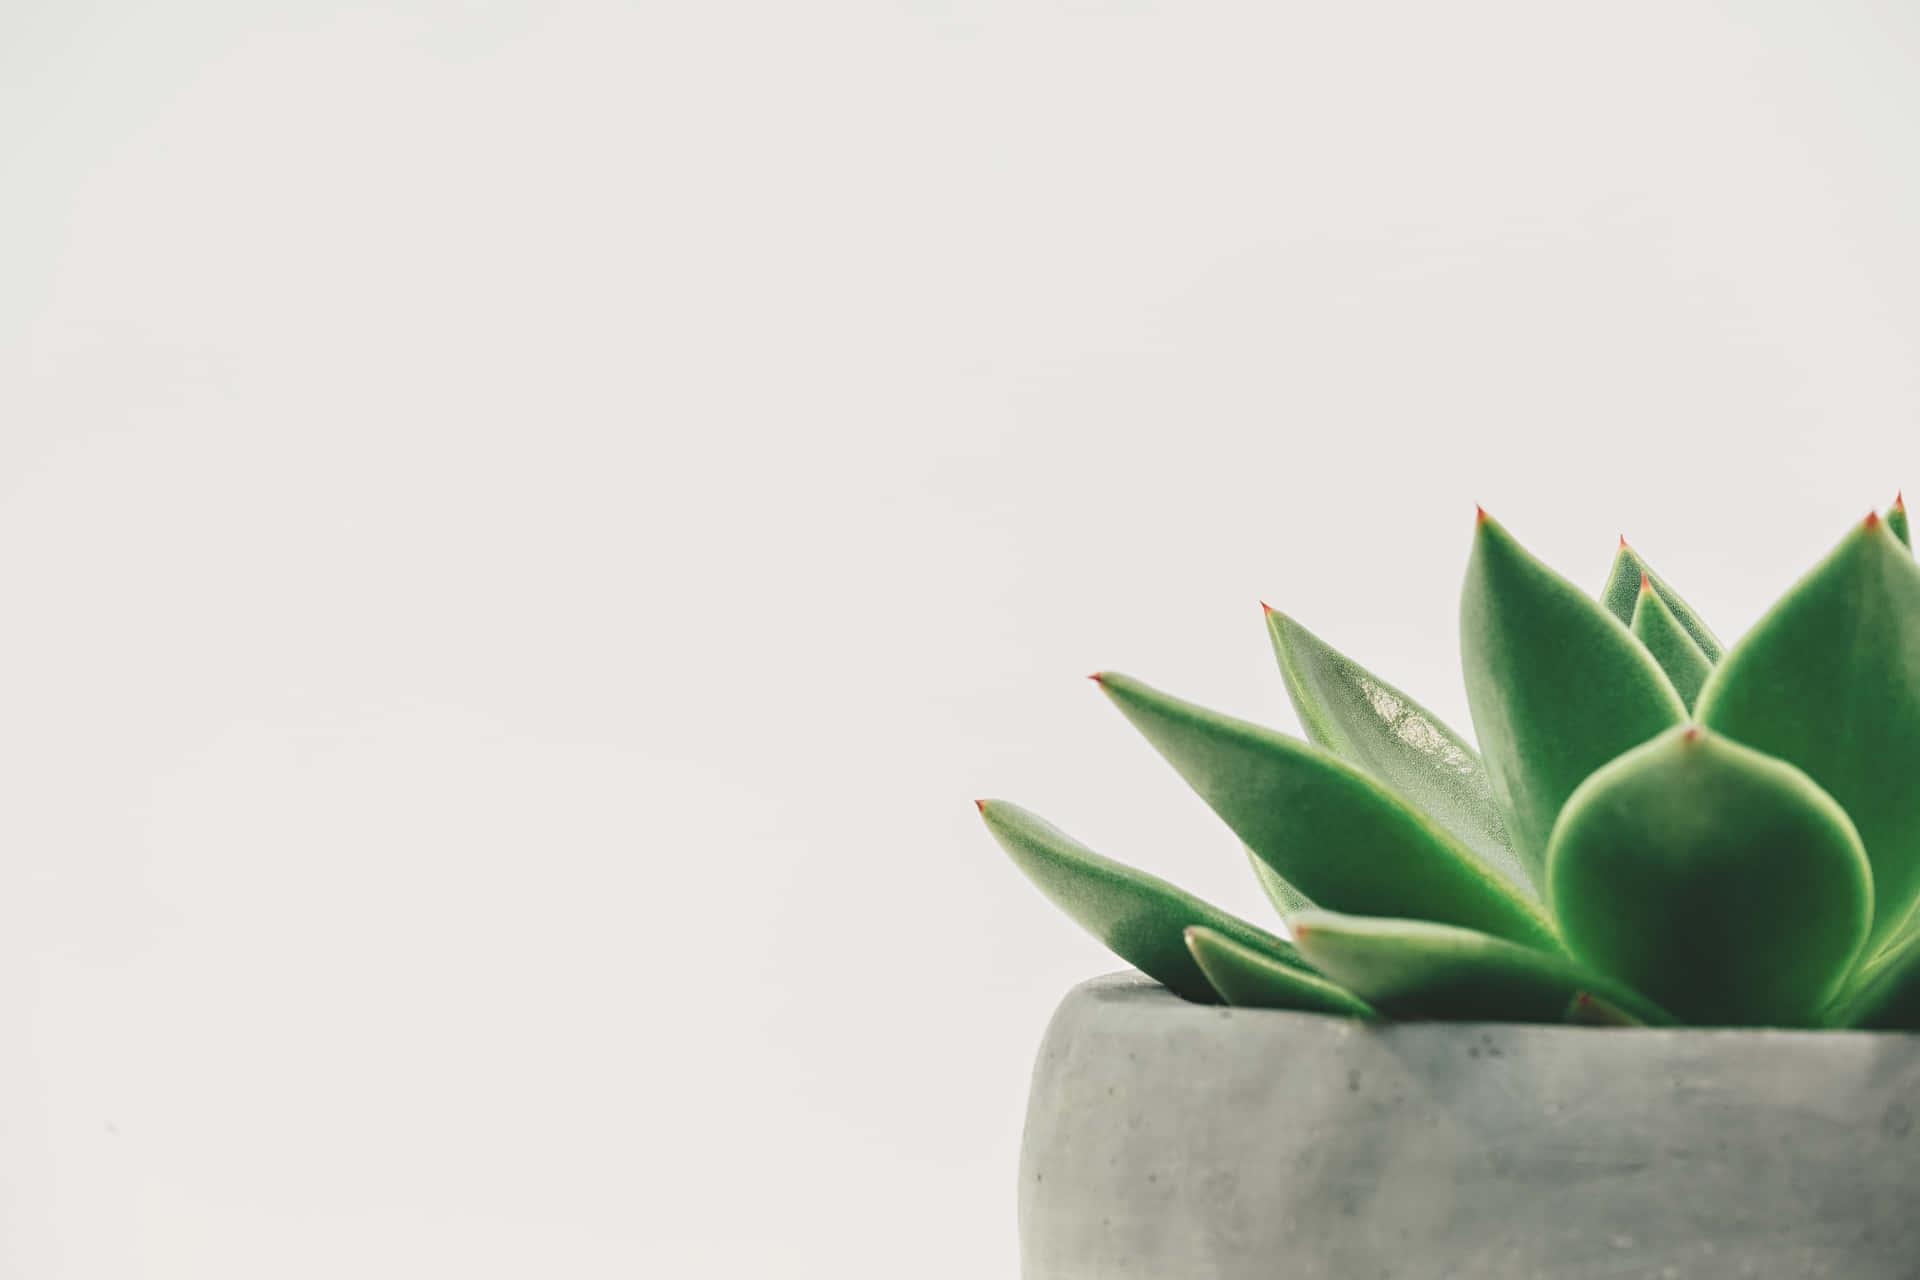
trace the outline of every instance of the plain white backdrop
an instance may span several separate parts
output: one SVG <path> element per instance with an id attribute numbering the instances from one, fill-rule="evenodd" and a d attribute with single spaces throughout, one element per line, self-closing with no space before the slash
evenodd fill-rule
<path id="1" fill-rule="evenodd" d="M 1265 597 L 1465 728 L 1455 603 L 1477 501 L 1561 570 L 1597 590 L 1622 531 L 1731 639 L 1861 515 L 1920 477 L 1920 13 L 1905 5 L 932 3 L 12 3 L 0 17 L 0 1274 L 10 1278 L 1012 1276 L 1017 1135 L 1032 1050 L 1060 992 L 1115 963 L 1027 887 L 976 823 L 976 795 L 1026 803 L 1101 849 L 1268 920 L 1236 844 L 1080 676 L 1110 666 L 1236 713 L 1292 728 L 1256 604 Z"/>

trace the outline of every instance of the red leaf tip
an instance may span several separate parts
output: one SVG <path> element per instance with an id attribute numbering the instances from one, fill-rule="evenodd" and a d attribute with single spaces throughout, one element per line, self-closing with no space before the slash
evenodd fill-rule
<path id="1" fill-rule="evenodd" d="M 1291 924 L 1289 928 L 1296 942 L 1306 938 L 1311 931 L 1310 926 L 1299 924 Z"/>
<path id="2" fill-rule="evenodd" d="M 1103 683 L 1104 672 L 1097 672 L 1088 676 L 1087 678 L 1098 685 Z"/>
<path id="3" fill-rule="evenodd" d="M 1683 742 L 1690 744 L 1699 741 L 1703 733 L 1702 727 L 1697 724 L 1689 724 L 1683 732 L 1682 737 Z"/>
<path id="4" fill-rule="evenodd" d="M 1629 545 L 1624 536 L 1624 532 L 1619 535 L 1619 550 L 1625 550 L 1629 549 Z"/>
<path id="5" fill-rule="evenodd" d="M 1576 994 L 1576 1002 L 1579 1008 L 1584 1011 L 1591 1010 L 1594 1004 L 1593 997 L 1588 993 L 1583 991 Z"/>
<path id="6" fill-rule="evenodd" d="M 1476 503 L 1476 526 L 1485 523 L 1489 517 L 1484 508 Z"/>
<path id="7" fill-rule="evenodd" d="M 1875 528 L 1880 522 L 1880 515 L 1876 512 L 1870 511 L 1864 521 L 1864 528 L 1870 530 Z"/>
<path id="8" fill-rule="evenodd" d="M 1902 492 L 1897 491 L 1896 496 L 1892 505 L 1893 509 L 1903 511 L 1905 510 Z"/>
<path id="9" fill-rule="evenodd" d="M 1647 572 L 1643 571 L 1641 575 L 1640 585 L 1639 589 L 1641 593 L 1649 592 L 1651 589 L 1649 576 Z"/>
<path id="10" fill-rule="evenodd" d="M 1264 601 L 1260 601 L 1264 614 L 1271 616 L 1275 611 L 1272 607 Z"/>
<path id="11" fill-rule="evenodd" d="M 984 814 L 984 812 L 986 801 L 982 799 L 976 799 L 975 803 L 978 811 Z"/>

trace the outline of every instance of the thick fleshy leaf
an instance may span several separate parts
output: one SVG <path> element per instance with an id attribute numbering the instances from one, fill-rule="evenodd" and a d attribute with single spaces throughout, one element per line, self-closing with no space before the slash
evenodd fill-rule
<path id="1" fill-rule="evenodd" d="M 1569 949 L 1577 958 L 1639 990 L 1691 1024 L 1807 1026 L 1836 989 L 1865 942 L 1873 898 L 1870 870 L 1854 826 L 1836 801 L 1794 766 L 1692 724 L 1669 732 L 1600 769 L 1570 798 L 1553 833 L 1548 866 L 1548 896 Z"/>
<path id="2" fill-rule="evenodd" d="M 1903 494 L 1897 494 L 1896 498 L 1885 514 L 1885 519 L 1889 529 L 1904 547 L 1912 548 L 1908 514 L 1904 505 Z"/>
<path id="3" fill-rule="evenodd" d="M 1631 631 L 1643 643 L 1665 672 L 1685 705 L 1691 708 L 1695 703 L 1712 665 L 1651 585 L 1644 583 L 1631 620 Z"/>
<path id="4" fill-rule="evenodd" d="M 1519 859 L 1513 852 L 1479 756 L 1463 739 L 1419 703 L 1330 646 L 1288 616 L 1268 608 L 1269 633 L 1291 701 L 1309 740 L 1380 779 L 1530 894 L 1533 888 Z"/>
<path id="5" fill-rule="evenodd" d="M 1828 1026 L 1886 1030 L 1920 1030 L 1920 936 L 1908 935 L 1856 971 L 1829 1007 L 1824 1020 Z"/>
<path id="6" fill-rule="evenodd" d="M 1920 567 L 1875 514 L 1853 529 L 1835 551 L 1798 582 L 1720 662 L 1700 696 L 1697 715 L 1701 723 L 1802 769 L 1840 804 L 1857 828 L 1872 867 L 1875 916 L 1867 954 L 1872 954 L 1906 917 L 1920 887 L 1920 822 L 1915 821 L 1915 780 L 1920 774 Z"/>
<path id="7" fill-rule="evenodd" d="M 1183 998 L 1210 1004 L 1219 999 L 1185 945 L 1184 930 L 1199 924 L 1266 955 L 1278 963 L 1308 968 L 1292 944 L 1233 916 L 1156 877 L 1101 856 L 1028 811 L 1003 801 L 979 801 L 980 813 L 994 837 L 1043 894 L 1119 956 Z"/>
<path id="8" fill-rule="evenodd" d="M 1215 991 L 1230 1005 L 1373 1017 L 1375 1011 L 1362 1000 L 1316 974 L 1275 961 L 1262 952 L 1245 946 L 1203 925 L 1187 928 L 1184 939 L 1192 956 Z"/>
<path id="9" fill-rule="evenodd" d="M 1470 709 L 1493 793 L 1505 816 L 1507 833 L 1537 886 L 1541 883 L 1549 833 L 1565 799 L 1597 767 L 1685 719 L 1685 707 L 1659 665 L 1623 623 L 1524 550 L 1498 523 L 1481 513 L 1461 601 L 1462 657 Z"/>
<path id="10" fill-rule="evenodd" d="M 1646 1026 L 1642 1020 L 1609 1003 L 1583 991 L 1577 994 L 1570 1003 L 1563 1019 L 1570 1024 L 1590 1026 Z"/>
<path id="11" fill-rule="evenodd" d="M 1255 854 L 1321 907 L 1460 923 L 1528 945 L 1559 949 L 1545 910 L 1442 828 L 1368 774 L 1313 745 L 1186 703 L 1118 673 L 1095 677 L 1108 696 Z"/>
<path id="12" fill-rule="evenodd" d="M 1312 908 L 1315 904 L 1248 847 L 1245 852 L 1261 889 L 1284 920 L 1299 911 Z"/>
<path id="13" fill-rule="evenodd" d="M 1291 925 L 1302 953 L 1326 976 L 1392 1018 L 1564 1022 L 1583 992 L 1649 1025 L 1671 1025 L 1673 1017 L 1631 989 L 1564 956 L 1517 945 L 1473 930 L 1415 920 L 1367 918 L 1317 911 L 1300 914 Z"/>
<path id="14" fill-rule="evenodd" d="M 1711 664 L 1718 661 L 1725 648 L 1697 612 L 1628 545 L 1623 536 L 1601 597 L 1603 605 L 1624 624 L 1630 624 L 1640 591 L 1640 582 L 1644 578 L 1660 596 Z"/>

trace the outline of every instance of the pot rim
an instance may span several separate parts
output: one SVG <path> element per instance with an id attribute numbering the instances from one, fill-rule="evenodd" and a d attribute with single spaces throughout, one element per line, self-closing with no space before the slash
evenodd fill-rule
<path id="1" fill-rule="evenodd" d="M 1137 969 L 1125 969 L 1086 978 L 1069 988 L 1069 995 L 1082 995 L 1100 1002 L 1144 1006 L 1170 1016 L 1284 1019 L 1347 1024 L 1370 1033 L 1391 1033 L 1400 1028 L 1424 1028 L 1430 1032 L 1457 1027 L 1463 1037 L 1496 1029 L 1507 1035 L 1519 1030 L 1545 1035 L 1624 1035 L 1650 1043 L 1711 1039 L 1799 1040 L 1880 1038 L 1889 1039 L 1920 1039 L 1920 1031 L 1878 1029 L 1717 1026 L 1614 1026 L 1490 1020 L 1401 1019 L 1397 1018 L 1367 1019 L 1318 1012 L 1198 1003 L 1183 999 Z"/>

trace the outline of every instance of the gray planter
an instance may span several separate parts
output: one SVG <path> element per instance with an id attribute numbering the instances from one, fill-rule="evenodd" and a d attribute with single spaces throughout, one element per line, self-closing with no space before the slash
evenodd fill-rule
<path id="1" fill-rule="evenodd" d="M 1051 1021 L 1036 1068 L 1025 1132 L 1019 1201 L 1026 1280 L 1201 1280 L 1248 1277 L 1404 1278 L 1833 1277 L 1838 1280 L 1920 1276 L 1920 1035 L 1727 1030 L 1648 1031 L 1505 1024 L 1421 1023 L 1374 1025 L 1310 1014 L 1212 1008 L 1185 1003 L 1136 974 L 1116 974 L 1075 987 Z"/>

